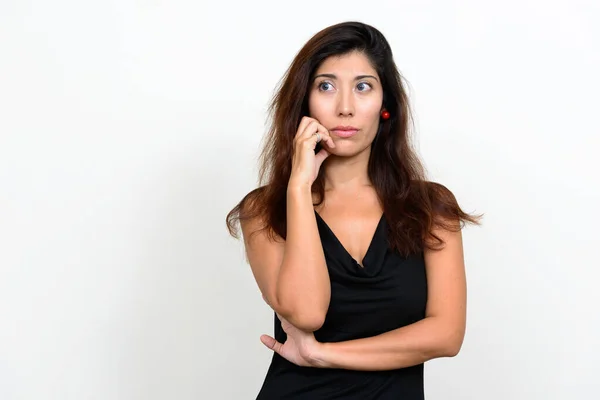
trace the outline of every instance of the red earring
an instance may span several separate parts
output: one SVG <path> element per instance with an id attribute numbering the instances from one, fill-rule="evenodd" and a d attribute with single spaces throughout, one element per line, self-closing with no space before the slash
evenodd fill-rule
<path id="1" fill-rule="evenodd" d="M 390 113 L 386 110 L 384 109 L 381 113 L 381 117 L 385 120 L 389 119 L 390 117 Z"/>

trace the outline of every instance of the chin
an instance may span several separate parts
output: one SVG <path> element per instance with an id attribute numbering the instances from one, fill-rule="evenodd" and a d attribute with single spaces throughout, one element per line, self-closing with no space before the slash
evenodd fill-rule
<path id="1" fill-rule="evenodd" d="M 362 143 L 354 143 L 349 141 L 341 142 L 336 142 L 336 147 L 330 150 L 328 150 L 331 155 L 342 157 L 352 157 L 360 154 L 365 151 L 370 151 L 372 143 L 369 143 L 365 145 Z"/>

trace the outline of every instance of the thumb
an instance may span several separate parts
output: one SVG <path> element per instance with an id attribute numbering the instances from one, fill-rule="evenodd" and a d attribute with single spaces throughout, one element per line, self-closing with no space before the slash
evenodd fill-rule
<path id="1" fill-rule="evenodd" d="M 282 345 L 278 342 L 273 337 L 266 335 L 261 335 L 260 339 L 263 344 L 270 349 L 278 353 Z"/>

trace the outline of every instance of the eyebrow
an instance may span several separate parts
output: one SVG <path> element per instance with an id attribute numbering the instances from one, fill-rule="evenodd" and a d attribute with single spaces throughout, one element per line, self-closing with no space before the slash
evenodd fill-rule
<path id="1" fill-rule="evenodd" d="M 320 77 L 324 77 L 332 79 L 337 79 L 337 76 L 333 74 L 319 74 L 314 77 L 314 79 L 316 79 Z M 376 80 L 377 82 L 378 80 L 375 76 L 369 75 L 359 75 L 355 77 L 354 80 L 359 80 L 367 78 L 371 78 Z"/>

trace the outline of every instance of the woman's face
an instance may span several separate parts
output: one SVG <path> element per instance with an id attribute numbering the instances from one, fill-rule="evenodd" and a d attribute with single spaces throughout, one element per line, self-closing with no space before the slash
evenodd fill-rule
<path id="1" fill-rule="evenodd" d="M 328 57 L 317 70 L 309 91 L 309 116 L 318 120 L 320 124 L 329 130 L 336 146 L 331 152 L 336 155 L 343 156 L 351 156 L 361 152 L 370 146 L 374 139 L 378 129 L 382 107 L 383 93 L 379 77 L 366 56 L 359 52 L 353 52 L 345 55 Z"/>

